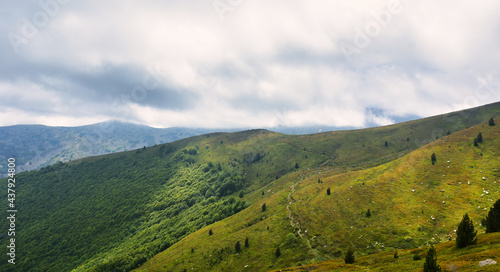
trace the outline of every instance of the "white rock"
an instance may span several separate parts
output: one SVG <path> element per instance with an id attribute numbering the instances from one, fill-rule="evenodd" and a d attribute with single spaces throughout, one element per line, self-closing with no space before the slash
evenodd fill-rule
<path id="1" fill-rule="evenodd" d="M 480 267 L 488 265 L 493 265 L 497 263 L 497 262 L 491 259 L 487 259 L 483 261 L 478 262 L 480 263 L 479 264 Z"/>

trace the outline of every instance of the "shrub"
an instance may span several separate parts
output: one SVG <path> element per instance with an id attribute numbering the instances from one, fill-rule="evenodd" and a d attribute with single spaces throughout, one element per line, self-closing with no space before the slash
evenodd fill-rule
<path id="1" fill-rule="evenodd" d="M 241 251 L 241 246 L 239 241 L 237 241 L 235 245 L 235 249 L 236 253 L 240 253 Z"/>
<path id="2" fill-rule="evenodd" d="M 353 264 L 355 262 L 355 258 L 353 249 L 349 248 L 345 256 L 344 260 L 346 264 Z"/>
<path id="3" fill-rule="evenodd" d="M 421 259 L 421 256 L 417 253 L 416 252 L 413 256 L 413 260 L 415 260 L 416 261 Z"/>
<path id="4" fill-rule="evenodd" d="M 482 133 L 480 132 L 477 137 L 477 141 L 478 143 L 482 143 L 483 141 Z"/>
<path id="5" fill-rule="evenodd" d="M 494 126 L 495 124 L 494 119 L 492 118 L 490 118 L 488 123 L 490 127 L 491 126 Z"/>
<path id="6" fill-rule="evenodd" d="M 286 236 L 285 241 L 286 239 L 286 244 L 290 245 L 296 242 L 296 238 L 294 234 L 292 233 L 288 233 Z"/>
<path id="7" fill-rule="evenodd" d="M 478 231 L 474 231 L 474 228 L 472 220 L 471 221 L 468 215 L 469 214 L 465 214 L 457 229 L 457 233 L 456 244 L 458 248 L 463 248 L 473 244 L 476 244 L 477 240 L 476 236 L 477 232 Z"/>
<path id="8" fill-rule="evenodd" d="M 208 233 L 210 237 L 212 234 L 213 236 L 213 232 L 211 228 Z"/>
<path id="9" fill-rule="evenodd" d="M 394 259 L 398 259 L 399 257 L 397 249 L 394 254 Z"/>
<path id="10" fill-rule="evenodd" d="M 437 272 L 441 271 L 441 269 L 439 265 L 437 263 L 437 259 L 436 252 L 433 246 L 430 246 L 432 247 L 428 250 L 424 265 L 424 267 L 423 271 L 426 272 Z"/>
<path id="11" fill-rule="evenodd" d="M 486 229 L 486 233 L 500 232 L 500 199 L 495 202 L 495 203 L 488 213 L 485 222 Z"/>
<path id="12" fill-rule="evenodd" d="M 431 161 L 433 165 L 434 165 L 434 164 L 436 161 L 437 160 L 436 155 L 434 152 L 431 156 Z"/>

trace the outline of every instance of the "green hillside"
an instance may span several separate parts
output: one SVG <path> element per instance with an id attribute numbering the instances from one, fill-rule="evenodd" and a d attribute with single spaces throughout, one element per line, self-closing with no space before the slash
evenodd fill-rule
<path id="1" fill-rule="evenodd" d="M 355 264 L 345 264 L 344 259 L 339 259 L 317 263 L 305 266 L 275 270 L 272 272 L 312 272 L 327 271 L 331 272 L 350 271 L 411 271 L 420 272 L 423 268 L 428 247 L 398 250 L 398 258 L 394 259 L 395 250 L 389 250 L 361 257 L 356 257 Z M 500 245 L 500 233 L 494 233 L 492 234 L 479 234 L 477 245 L 472 245 L 464 249 L 457 249 L 454 241 L 445 242 L 435 245 L 437 253 L 437 262 L 444 271 L 461 271 L 465 272 L 472 271 L 499 271 L 498 264 L 494 265 L 479 267 L 479 262 L 488 259 L 499 261 Z M 421 256 L 421 260 L 414 260 L 415 255 Z"/>
<path id="2" fill-rule="evenodd" d="M 339 174 L 334 167 L 324 166 L 287 175 L 282 181 L 290 186 L 267 196 L 261 196 L 261 200 L 238 214 L 196 232 L 158 255 L 141 267 L 137 271 L 181 271 L 185 269 L 197 271 L 262 271 L 340 258 L 351 246 L 361 256 L 389 250 L 413 248 L 452 240 L 456 237 L 454 232 L 464 213 L 469 213 L 481 233 L 485 230 L 480 223 L 493 203 L 500 195 L 497 182 L 500 183 L 498 151 L 500 151 L 500 127 L 481 124 L 445 137 L 392 161 L 370 169 L 353 171 Z M 238 241 L 242 242 L 248 238 L 250 246 L 237 255 L 233 245 Z M 480 131 L 485 141 L 475 148 L 473 141 Z M 437 153 L 437 162 L 433 165 L 431 161 L 431 153 Z M 260 207 L 265 202 L 267 209 L 264 213 Z M 213 229 L 214 235 L 207 235 L 208 229 Z M 278 258 L 275 253 L 278 246 L 281 254 Z M 327 188 L 331 188 L 331 195 L 327 195 Z M 367 216 L 368 208 L 371 216 Z"/>
<path id="3" fill-rule="evenodd" d="M 389 247 L 414 247 L 426 242 L 444 239 L 463 212 L 468 211 L 476 222 L 499 194 L 488 186 L 488 182 L 497 181 L 497 160 L 493 153 L 498 149 L 498 126 L 465 128 L 487 121 L 491 116 L 500 116 L 500 103 L 479 108 L 385 127 L 297 136 L 292 136 L 260 130 L 202 135 L 167 144 L 58 164 L 35 171 L 19 173 L 16 177 L 16 203 L 18 207 L 16 240 L 18 245 L 16 271 L 126 271 L 136 268 L 151 258 L 140 270 L 177 271 L 193 268 L 198 271 L 241 271 L 247 264 L 247 271 L 261 271 L 336 258 L 348 246 L 354 246 L 366 254 Z M 484 142 L 478 147 L 471 147 L 471 139 L 478 130 L 483 132 Z M 2 254 L 0 265 L 1 271 L 14 271 Z M 438 161 L 431 166 L 429 152 L 436 152 Z M 243 251 L 235 256 L 235 244 L 239 240 Z M 363 215 L 368 207 L 373 212 L 369 222 Z M 479 196 L 478 188 L 486 188 L 489 197 Z M 463 186 L 465 175 L 470 175 L 471 187 Z M 1 202 L 3 207 L 8 207 L 5 190 Z M 0 228 L 7 229 L 7 220 L 0 220 Z M 438 196 L 447 202 L 442 205 L 435 203 Z M 5 232 L 0 234 L 3 245 L 7 243 Z M 373 248 L 363 241 L 378 242 Z M 331 187 L 332 193 L 327 199 L 326 188 Z M 273 255 L 279 245 L 281 257 Z M 401 235 L 412 238 L 400 241 Z M 248 249 L 243 243 L 249 237 Z M 427 221 L 432 214 L 437 220 Z M 261 207 L 264 202 L 267 207 L 265 212 Z M 382 242 L 385 248 L 376 248 Z M 413 221 L 421 225 L 420 231 Z M 345 231 L 352 226 L 353 232 Z M 465 187 L 471 191 L 458 190 Z"/>

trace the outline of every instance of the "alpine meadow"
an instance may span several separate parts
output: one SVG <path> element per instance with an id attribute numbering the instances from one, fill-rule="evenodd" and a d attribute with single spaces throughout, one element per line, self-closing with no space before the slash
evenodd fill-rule
<path id="1" fill-rule="evenodd" d="M 8 256 L 2 254 L 1 271 L 289 271 L 421 271 L 431 244 L 437 256 L 437 262 L 444 271 L 477 271 L 479 261 L 490 259 L 500 261 L 500 236 L 496 231 L 498 211 L 489 212 L 500 197 L 500 102 L 476 108 L 387 126 L 301 135 L 289 135 L 263 130 L 251 130 L 229 133 L 212 133 L 133 150 L 57 163 L 37 170 L 21 172 L 16 175 L 16 203 L 18 207 L 16 234 L 16 270 L 7 261 Z M 462 248 L 456 247 L 457 229 L 466 213 L 477 233 L 476 241 Z M 7 191 L 2 189 L 2 207 L 7 207 Z M 498 265 L 488 265 L 480 271 L 498 271 Z M 0 220 L 0 229 L 9 229 L 7 220 Z M 2 241 L 8 241 L 7 233 L 1 232 Z"/>

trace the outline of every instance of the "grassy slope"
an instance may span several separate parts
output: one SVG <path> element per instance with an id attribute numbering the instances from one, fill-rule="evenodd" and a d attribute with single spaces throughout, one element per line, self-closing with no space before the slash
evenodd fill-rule
<path id="1" fill-rule="evenodd" d="M 398 254 L 399 258 L 394 259 L 394 251 L 390 250 L 361 257 L 356 256 L 356 260 L 354 264 L 345 264 L 344 259 L 339 259 L 321 262 L 305 266 L 282 269 L 273 271 L 274 272 L 282 271 L 285 272 L 314 272 L 327 271 L 331 272 L 350 271 L 412 271 L 421 272 L 425 261 L 425 257 L 428 247 L 398 250 Z M 478 265 L 479 262 L 487 259 L 492 259 L 498 262 L 500 251 L 500 233 L 494 233 L 492 234 L 482 234 L 478 235 L 478 243 L 463 249 L 456 248 L 454 241 L 445 242 L 435 245 L 437 256 L 437 261 L 443 271 L 498 271 L 498 265 L 485 266 L 481 268 Z M 416 261 L 412 258 L 416 254 L 420 255 L 422 259 Z"/>
<path id="2" fill-rule="evenodd" d="M 241 254 L 242 261 L 230 259 L 237 268 L 242 262 L 255 266 L 254 270 L 288 266 L 307 261 L 321 260 L 329 257 L 317 249 L 310 250 L 311 243 L 304 239 L 285 239 L 286 234 L 295 232 L 288 219 L 288 208 L 299 213 L 295 205 L 288 206 L 290 186 L 314 175 L 319 167 L 331 176 L 389 162 L 445 134 L 449 130 L 453 132 L 500 114 L 500 103 L 476 109 L 384 127 L 363 130 L 334 132 L 302 136 L 290 136 L 258 130 L 235 133 L 221 133 L 201 136 L 139 150 L 89 158 L 52 166 L 36 171 L 21 173 L 17 176 L 17 203 L 24 213 L 19 213 L 18 243 L 24 245 L 19 250 L 19 269 L 36 271 L 67 271 L 78 267 L 80 271 L 90 270 L 100 265 L 127 263 L 140 263 L 171 244 L 202 227 L 231 214 L 226 203 L 231 196 L 239 200 L 237 192 L 210 200 L 202 193 L 214 178 L 226 173 L 243 178 L 245 195 L 242 200 L 254 205 L 232 217 L 238 222 L 229 224 L 241 238 L 255 232 L 250 241 L 251 245 L 267 245 L 247 259 Z M 214 268 L 226 264 L 228 251 L 220 252 L 220 247 L 204 246 L 206 259 L 218 248 L 218 258 L 226 260 L 213 263 Z M 188 156 L 192 161 L 174 160 L 183 150 L 198 149 L 197 156 Z M 204 167 L 210 162 L 222 166 L 221 172 L 203 172 Z M 294 257 L 274 258 L 264 250 L 273 251 L 281 244 L 283 256 Z M 177 209 L 173 218 L 171 211 L 176 203 L 171 201 L 187 202 L 188 208 Z M 220 221 L 214 225 L 214 238 L 222 233 L 215 229 L 229 221 Z M 269 206 L 268 211 L 262 215 L 260 205 L 265 201 Z M 219 246 L 233 248 L 235 240 L 227 241 Z M 6 267 L 5 256 L 0 259 L 0 270 Z M 6 220 L 1 220 L 0 227 L 6 229 Z M 297 184 L 297 194 L 302 193 L 298 190 L 306 183 Z M 5 207 L 7 199 L 4 195 L 1 200 Z M 306 249 L 294 253 L 294 248 Z M 295 163 L 299 164 L 299 169 L 294 168 Z M 6 234 L 0 234 L 3 241 Z M 171 248 L 184 245 L 180 243 Z M 390 145 L 384 146 L 386 140 Z M 249 222 L 252 226 L 247 230 Z"/>
<path id="3" fill-rule="evenodd" d="M 480 125 L 442 138 L 398 159 L 370 169 L 340 173 L 335 167 L 327 166 L 297 172 L 284 177 L 279 181 L 287 186 L 294 185 L 293 189 L 276 185 L 273 195 L 260 196 L 261 200 L 249 208 L 220 222 L 196 232 L 160 254 L 141 267 L 138 271 L 181 271 L 185 269 L 197 271 L 258 271 L 337 258 L 349 247 L 354 247 L 360 255 L 398 248 L 410 248 L 454 239 L 454 230 L 464 213 L 468 212 L 479 228 L 480 219 L 486 216 L 487 210 L 500 195 L 497 184 L 500 180 L 498 172 L 499 162 L 497 154 L 500 150 L 500 126 Z M 243 242 L 247 236 L 251 246 L 235 256 L 234 245 L 237 241 Z M 480 131 L 483 135 L 484 143 L 477 147 L 472 146 L 473 139 Z M 430 159 L 432 153 L 436 153 L 438 159 L 436 164 L 432 165 Z M 292 227 L 288 214 L 287 208 L 291 210 L 294 221 Z M 279 245 L 282 255 L 278 258 L 273 255 Z M 262 213 L 260 206 L 267 203 L 268 210 Z M 209 227 L 215 231 L 213 237 L 207 234 Z M 366 218 L 367 208 L 371 210 L 372 217 Z M 295 239 L 287 239 L 289 233 L 295 233 Z M 327 196 L 326 188 L 332 188 L 332 195 Z M 324 183 L 317 183 L 319 177 Z M 299 230 L 303 238 L 298 237 Z"/>

